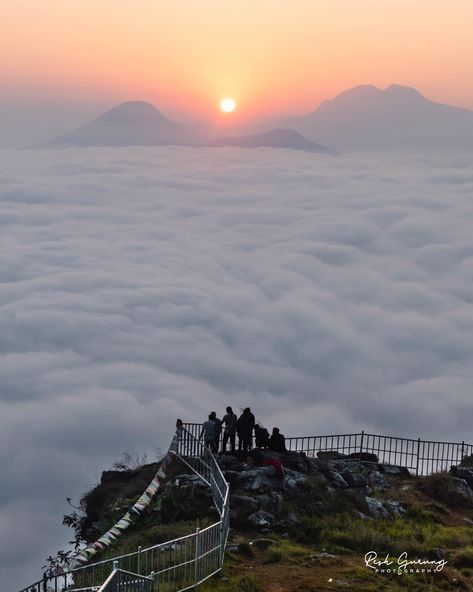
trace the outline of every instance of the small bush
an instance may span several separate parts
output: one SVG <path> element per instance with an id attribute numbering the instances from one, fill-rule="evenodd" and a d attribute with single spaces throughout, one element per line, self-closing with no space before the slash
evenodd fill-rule
<path id="1" fill-rule="evenodd" d="M 229 592 L 263 592 L 264 589 L 261 583 L 257 578 L 250 574 L 248 575 L 243 575 L 232 581 L 229 588 Z"/>
<path id="2" fill-rule="evenodd" d="M 284 552 L 282 548 L 276 546 L 272 546 L 265 551 L 263 562 L 269 564 L 282 562 L 284 558 Z"/>
<path id="3" fill-rule="evenodd" d="M 473 568 L 473 547 L 467 547 L 461 551 L 455 558 L 452 563 L 455 567 L 460 568 Z"/>
<path id="4" fill-rule="evenodd" d="M 323 529 L 321 520 L 314 518 L 305 518 L 301 520 L 301 525 L 294 529 L 294 538 L 299 542 L 309 544 L 317 544 L 320 540 Z"/>
<path id="5" fill-rule="evenodd" d="M 266 550 L 263 560 L 264 563 L 278 563 L 284 561 L 292 561 L 305 557 L 309 554 L 307 549 L 300 545 L 284 541 L 279 546 L 273 545 Z"/>
<path id="6" fill-rule="evenodd" d="M 472 507 L 473 505 L 472 500 L 468 498 L 460 492 L 458 490 L 455 483 L 450 475 L 446 471 L 442 471 L 424 478 L 420 481 L 418 486 L 420 490 L 428 496 L 434 499 L 442 502 L 451 507 Z"/>
<path id="7" fill-rule="evenodd" d="M 241 541 L 237 546 L 238 553 L 245 556 L 250 557 L 254 556 L 253 555 L 253 551 L 252 547 L 249 543 L 248 541 Z"/>

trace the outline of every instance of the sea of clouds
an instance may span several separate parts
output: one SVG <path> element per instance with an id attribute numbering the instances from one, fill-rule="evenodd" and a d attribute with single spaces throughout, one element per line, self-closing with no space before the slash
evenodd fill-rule
<path id="1" fill-rule="evenodd" d="M 249 404 L 265 427 L 279 426 L 287 436 L 359 431 L 472 442 L 473 316 L 473 156 L 324 156 L 281 150 L 140 148 L 49 151 L 0 151 L 0 445 L 1 467 L 0 510 L 0 588 L 14 591 L 38 578 L 46 556 L 64 546 L 71 534 L 59 523 L 70 510 L 64 497 L 78 499 L 123 452 L 147 454 L 150 461 L 170 442 L 176 417 L 199 422 L 214 408 L 220 415 L 229 403 L 237 410 Z"/>

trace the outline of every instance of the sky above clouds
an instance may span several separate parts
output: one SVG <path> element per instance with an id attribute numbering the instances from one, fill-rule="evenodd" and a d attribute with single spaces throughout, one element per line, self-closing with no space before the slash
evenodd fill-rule
<path id="1" fill-rule="evenodd" d="M 212 408 L 221 414 L 228 403 L 236 409 L 249 405 L 266 428 L 278 424 L 287 436 L 359 431 L 471 442 L 471 396 L 473 340 L 473 240 L 471 235 L 473 171 L 472 155 L 430 156 L 324 156 L 279 150 L 165 148 L 3 152 L 0 176 L 0 442 L 2 481 L 0 496 L 0 585 L 8 592 L 37 579 L 44 557 L 62 547 L 70 534 L 60 525 L 67 495 L 76 501 L 124 451 L 155 457 L 171 440 L 175 418 L 201 421 Z M 21 581 L 13 574 L 21 566 Z"/>
<path id="2" fill-rule="evenodd" d="M 382 0 L 296 0 L 237 0 L 233 2 L 218 0 L 177 0 L 170 2 L 163 0 L 45 0 L 40 1 L 17 0 L 2 7 L 2 34 L 0 38 L 0 79 L 3 85 L 0 100 L 0 146 L 26 146 L 73 129 L 124 100 L 149 100 L 172 119 L 236 123 L 307 113 L 344 90 L 364 83 L 384 88 L 394 83 L 415 87 L 432 100 L 473 109 L 473 79 L 471 75 L 473 6 L 472 0 Z M 238 107 L 232 116 L 223 119 L 218 106 L 224 96 L 234 97 Z"/>

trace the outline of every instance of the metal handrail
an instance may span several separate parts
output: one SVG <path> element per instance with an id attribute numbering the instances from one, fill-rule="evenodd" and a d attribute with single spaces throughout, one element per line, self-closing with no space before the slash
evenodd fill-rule
<path id="1" fill-rule="evenodd" d="M 123 570 L 119 569 L 114 569 L 114 570 L 97 592 L 122 592 L 126 590 L 126 592 L 153 592 L 154 585 L 154 581 L 152 577 L 144 576 Z"/>
<path id="2" fill-rule="evenodd" d="M 314 436 L 299 436 L 286 438 L 286 448 L 290 451 L 303 452 L 310 457 L 316 457 L 318 452 L 339 452 L 344 454 L 356 456 L 361 459 L 363 453 L 373 454 L 377 456 L 380 463 L 404 467 L 418 476 L 425 476 L 437 472 L 449 469 L 451 465 L 459 464 L 465 456 L 473 455 L 473 444 L 468 444 L 464 442 L 449 442 L 380 435 L 363 432 Z M 202 424 L 195 422 L 184 424 L 186 431 L 198 440 L 202 428 Z"/>
<path id="3" fill-rule="evenodd" d="M 214 504 L 220 515 L 219 521 L 201 530 L 197 527 L 196 532 L 142 549 L 140 546 L 137 551 L 86 565 L 51 576 L 44 575 L 41 580 L 21 590 L 21 592 L 69 592 L 81 590 L 85 592 L 97 592 L 116 569 L 150 577 L 158 587 L 163 586 L 167 592 L 182 592 L 195 587 L 222 569 L 224 558 L 224 552 L 229 530 L 229 486 L 213 454 L 190 433 L 184 429 L 179 434 L 177 455 L 211 490 Z M 127 588 L 124 583 L 119 592 L 134 592 L 132 588 Z"/>

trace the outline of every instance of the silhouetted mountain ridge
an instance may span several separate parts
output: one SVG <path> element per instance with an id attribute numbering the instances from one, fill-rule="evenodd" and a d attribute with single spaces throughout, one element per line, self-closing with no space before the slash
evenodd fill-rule
<path id="1" fill-rule="evenodd" d="M 209 146 L 216 147 L 231 146 L 245 148 L 256 148 L 261 147 L 280 148 L 327 154 L 334 154 L 334 151 L 327 147 L 313 142 L 294 130 L 286 129 L 275 129 L 264 133 L 242 136 L 223 137 L 209 142 Z"/>
<path id="2" fill-rule="evenodd" d="M 52 147 L 79 146 L 87 147 L 96 146 L 168 145 L 198 145 L 198 138 L 183 127 L 173 122 L 158 111 L 152 104 L 142 101 L 130 101 L 119 104 L 89 123 L 76 130 L 49 141 L 46 145 Z"/>
<path id="3" fill-rule="evenodd" d="M 414 88 L 393 84 L 383 90 L 371 85 L 362 85 L 345 91 L 330 100 L 323 101 L 317 109 L 306 115 L 270 123 L 265 127 L 284 127 L 296 130 L 310 139 L 340 150 L 406 150 L 423 148 L 455 150 L 473 150 L 473 111 L 441 104 L 427 99 Z"/>

